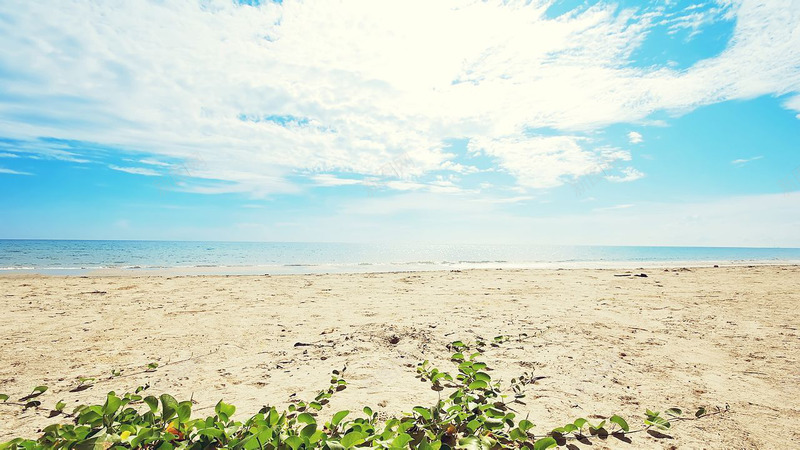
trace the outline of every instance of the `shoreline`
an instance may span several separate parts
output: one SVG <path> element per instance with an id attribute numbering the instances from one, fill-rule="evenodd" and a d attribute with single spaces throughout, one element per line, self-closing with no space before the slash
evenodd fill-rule
<path id="1" fill-rule="evenodd" d="M 735 260 L 714 260 L 710 261 L 616 261 L 600 262 L 596 261 L 488 264 L 433 263 L 427 264 L 404 263 L 394 264 L 363 264 L 353 265 L 313 264 L 221 266 L 197 266 L 138 268 L 86 268 L 0 269 L 0 277 L 13 276 L 23 276 L 110 277 L 192 276 L 255 276 L 320 275 L 380 274 L 488 270 L 645 270 L 684 268 L 762 267 L 760 266 L 791 267 L 800 266 L 800 260 L 784 260 L 780 261 L 764 260 L 743 261 Z"/>

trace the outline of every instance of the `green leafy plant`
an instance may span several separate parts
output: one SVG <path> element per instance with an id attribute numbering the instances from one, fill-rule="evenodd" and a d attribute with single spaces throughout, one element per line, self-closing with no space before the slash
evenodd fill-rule
<path id="1" fill-rule="evenodd" d="M 348 387 L 344 375 L 346 368 L 332 371 L 329 386 L 320 391 L 311 402 L 295 399 L 285 410 L 264 406 L 258 413 L 243 421 L 235 420 L 236 407 L 221 400 L 214 406 L 214 414 L 204 418 L 192 418 L 192 401 L 177 401 L 169 394 L 141 396 L 149 386 L 138 387 L 135 393 L 121 396 L 109 391 L 103 405 L 80 405 L 70 414 L 64 413 L 64 401 L 58 402 L 54 411 L 71 418 L 73 423 L 48 425 L 36 440 L 18 438 L 0 445 L 0 450 L 67 448 L 115 449 L 140 448 L 164 450 L 227 448 L 240 450 L 271 449 L 288 450 L 311 449 L 342 450 L 354 448 L 380 448 L 387 449 L 416 448 L 426 450 L 472 449 L 478 450 L 511 449 L 543 450 L 554 447 L 568 439 L 583 439 L 610 434 L 625 435 L 642 430 L 631 430 L 627 421 L 616 414 L 596 423 L 580 418 L 542 434 L 534 434 L 535 424 L 526 417 L 520 421 L 510 406 L 525 396 L 523 389 L 541 378 L 526 374 L 511 380 L 511 395 L 504 393 L 500 383 L 489 374 L 491 370 L 482 359 L 486 343 L 479 339 L 474 343 L 455 341 L 448 345 L 455 371 L 448 373 L 433 367 L 429 361 L 423 361 L 416 368 L 418 378 L 430 384 L 432 389 L 440 392 L 440 399 L 431 406 L 414 406 L 407 412 L 379 423 L 377 413 L 367 406 L 357 416 L 348 410 L 334 412 L 327 421 L 320 419 L 320 412 L 334 394 Z M 673 420 L 698 420 L 708 414 L 703 407 L 692 417 L 683 417 L 680 408 L 669 408 L 663 414 L 646 410 L 643 428 L 669 429 Z M 489 346 L 499 345 L 512 338 L 499 336 L 490 341 Z"/>
<path id="2" fill-rule="evenodd" d="M 93 386 L 95 381 L 95 378 L 89 377 L 79 377 L 78 380 L 79 384 L 72 390 L 75 391 L 81 391 L 89 388 Z"/>

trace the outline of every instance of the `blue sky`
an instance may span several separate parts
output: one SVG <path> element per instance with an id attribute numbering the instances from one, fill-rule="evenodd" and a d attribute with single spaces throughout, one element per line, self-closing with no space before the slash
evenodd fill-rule
<path id="1" fill-rule="evenodd" d="M 87 1 L 66 5 L 8 1 L 0 7 L 0 238 L 147 239 L 385 242 L 532 243 L 631 245 L 800 246 L 800 1 L 617 2 L 589 1 L 475 2 L 345 2 L 333 4 L 287 0 L 283 2 L 184 1 L 113 4 Z"/>

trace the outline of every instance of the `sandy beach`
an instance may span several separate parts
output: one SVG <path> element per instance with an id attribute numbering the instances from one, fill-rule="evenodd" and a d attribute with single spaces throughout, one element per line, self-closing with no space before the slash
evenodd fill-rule
<path id="1" fill-rule="evenodd" d="M 329 371 L 346 366 L 349 388 L 336 395 L 322 414 L 369 405 L 385 416 L 437 401 L 437 393 L 415 378 L 416 363 L 427 358 L 449 371 L 447 342 L 504 334 L 517 337 L 498 348 L 489 348 L 484 359 L 495 369 L 492 376 L 505 381 L 528 370 L 543 378 L 527 389 L 526 405 L 515 405 L 519 417 L 530 416 L 540 434 L 581 416 L 589 418 L 618 414 L 639 425 L 645 409 L 731 407 L 727 413 L 695 421 L 678 423 L 661 439 L 639 432 L 629 444 L 613 438 L 574 444 L 579 448 L 790 448 L 800 441 L 795 421 L 800 415 L 800 266 L 724 266 L 719 268 L 520 270 L 485 270 L 400 273 L 268 276 L 106 276 L 66 277 L 10 275 L 0 277 L 3 317 L 0 323 L 0 391 L 17 400 L 37 385 L 49 385 L 39 410 L 0 405 L 0 442 L 16 436 L 33 437 L 47 422 L 48 409 L 63 398 L 69 410 L 80 402 L 101 403 L 107 391 L 126 392 L 149 383 L 149 394 L 171 393 L 181 400 L 193 398 L 195 415 L 208 414 L 220 398 L 237 405 L 240 418 L 253 414 L 263 405 L 286 405 L 292 396 L 308 399 L 327 385 Z M 98 380 L 90 388 L 74 392 L 82 376 Z M 154 372 L 145 371 L 151 361 L 160 364 Z M 121 377 L 111 377 L 112 370 L 122 370 Z"/>

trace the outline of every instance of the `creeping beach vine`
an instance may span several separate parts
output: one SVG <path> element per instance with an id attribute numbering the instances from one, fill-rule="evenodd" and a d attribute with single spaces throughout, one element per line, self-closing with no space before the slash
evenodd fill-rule
<path id="1" fill-rule="evenodd" d="M 489 374 L 491 370 L 482 358 L 488 343 L 479 339 L 473 342 L 454 341 L 448 345 L 455 370 L 451 373 L 436 368 L 427 359 L 416 366 L 417 377 L 439 392 L 439 400 L 431 406 L 413 406 L 410 411 L 383 421 L 378 421 L 378 413 L 368 406 L 363 408 L 359 417 L 353 417 L 348 410 L 334 412 L 327 421 L 320 418 L 320 413 L 333 395 L 348 387 L 344 375 L 347 368 L 332 371 L 329 385 L 309 401 L 295 399 L 285 410 L 265 405 L 258 413 L 243 421 L 235 420 L 236 407 L 221 400 L 216 404 L 213 415 L 200 419 L 192 419 L 192 401 L 178 401 L 170 394 L 143 396 L 147 386 L 122 396 L 109 392 L 103 405 L 80 405 L 70 413 L 64 412 L 65 402 L 60 400 L 51 411 L 51 416 L 63 415 L 72 419 L 72 423 L 55 423 L 44 428 L 36 440 L 19 438 L 0 444 L 0 450 L 68 448 L 115 449 L 140 448 L 164 450 L 225 448 L 246 450 L 265 449 L 295 450 L 312 448 L 338 450 L 358 447 L 391 449 L 412 448 L 427 450 L 468 449 L 482 450 L 507 449 L 541 450 L 566 444 L 570 440 L 585 441 L 613 436 L 624 442 L 630 442 L 628 436 L 644 431 L 656 435 L 655 430 L 669 430 L 674 422 L 697 419 L 727 411 L 719 408 L 710 414 L 705 408 L 698 408 L 693 415 L 685 416 L 681 409 L 671 408 L 661 413 L 647 409 L 640 428 L 632 429 L 627 420 L 615 413 L 594 424 L 582 416 L 547 432 L 534 432 L 535 424 L 529 417 L 519 418 L 511 406 L 526 396 L 525 389 L 543 378 L 526 373 L 511 380 L 509 393 Z M 0 403 L 38 409 L 41 404 L 8 403 L 8 395 L 0 394 Z M 498 346 L 512 338 L 508 336 L 498 336 L 489 341 L 487 346 Z M 39 396 L 48 390 L 46 386 L 37 386 L 25 399 Z"/>

